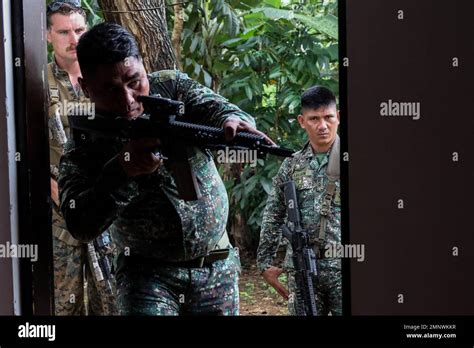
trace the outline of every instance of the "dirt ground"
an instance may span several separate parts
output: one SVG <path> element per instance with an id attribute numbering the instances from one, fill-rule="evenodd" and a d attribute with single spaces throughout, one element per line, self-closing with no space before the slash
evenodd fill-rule
<path id="1" fill-rule="evenodd" d="M 242 271 L 239 282 L 240 288 L 240 315 L 260 316 L 271 315 L 288 315 L 287 305 L 287 301 L 280 296 L 274 289 L 265 283 L 255 265 L 255 262 L 245 262 L 242 266 Z M 280 281 L 286 285 L 286 277 L 281 276 Z"/>

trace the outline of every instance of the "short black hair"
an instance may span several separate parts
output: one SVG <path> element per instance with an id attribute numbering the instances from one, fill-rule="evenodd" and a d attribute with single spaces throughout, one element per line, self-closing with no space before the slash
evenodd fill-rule
<path id="1" fill-rule="evenodd" d="M 327 88 L 322 86 L 313 86 L 308 89 L 302 94 L 301 99 L 301 109 L 317 109 L 321 107 L 326 107 L 331 105 L 336 104 L 336 98 L 333 92 Z"/>
<path id="2" fill-rule="evenodd" d="M 130 32 L 123 27 L 115 23 L 104 22 L 95 26 L 82 35 L 77 46 L 77 55 L 82 75 L 93 73 L 98 66 L 105 64 L 115 64 L 125 60 L 128 57 L 134 57 L 141 60 L 141 55 L 135 38 Z"/>

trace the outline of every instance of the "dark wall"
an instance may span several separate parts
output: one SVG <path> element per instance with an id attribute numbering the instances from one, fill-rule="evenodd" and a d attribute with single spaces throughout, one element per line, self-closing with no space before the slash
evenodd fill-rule
<path id="1" fill-rule="evenodd" d="M 445 2 L 428 0 L 404 1 L 357 0 L 347 2 L 346 12 L 347 16 L 346 39 L 349 64 L 347 71 L 347 113 L 349 161 L 349 201 L 350 227 L 348 231 L 351 243 L 365 243 L 366 261 L 361 263 L 351 260 L 351 311 L 353 315 L 449 315 L 474 315 L 474 281 L 472 274 L 474 263 L 474 230 L 471 216 L 473 193 L 473 137 L 472 79 L 474 75 L 474 53 L 472 17 L 474 1 L 460 0 Z M 381 117 L 379 104 L 390 99 L 395 102 L 420 102 L 421 117 L 418 121 L 408 117 Z M 459 57 L 459 67 L 453 67 L 453 57 Z M 459 153 L 459 162 L 453 162 L 453 152 Z M 398 209 L 398 199 L 403 199 L 404 209 Z M 453 256 L 453 247 L 459 248 L 459 256 Z M 399 10 L 403 11 L 404 20 L 398 20 Z M 399 294 L 403 295 L 403 303 L 399 303 Z"/>

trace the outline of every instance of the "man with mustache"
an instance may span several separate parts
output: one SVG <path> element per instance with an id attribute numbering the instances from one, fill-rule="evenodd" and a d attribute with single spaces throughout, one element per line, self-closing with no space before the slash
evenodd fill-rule
<path id="1" fill-rule="evenodd" d="M 81 7 L 80 0 L 54 0 L 47 6 L 47 39 L 54 49 L 53 61 L 47 66 L 50 101 L 49 114 L 51 189 L 51 196 L 53 203 L 53 246 L 55 301 L 55 315 L 112 314 L 116 313 L 116 307 L 113 293 L 113 278 L 106 279 L 109 275 L 101 273 L 97 263 L 92 264 L 90 257 L 96 251 L 93 244 L 85 244 L 72 237 L 66 227 L 64 220 L 59 211 L 59 203 L 57 179 L 59 174 L 58 169 L 64 146 L 69 136 L 68 112 L 74 103 L 89 103 L 88 99 L 84 95 L 78 83 L 81 73 L 77 58 L 76 49 L 79 38 L 87 29 L 85 12 Z M 104 233 L 95 243 L 101 243 L 100 253 L 112 253 L 108 233 Z M 85 306 L 84 284 L 87 279 L 88 307 Z M 103 255 L 101 261 L 108 257 Z"/>
<path id="2" fill-rule="evenodd" d="M 288 243 L 283 269 L 276 267 L 274 261 L 279 247 L 282 241 L 282 227 L 286 218 L 286 205 L 281 184 L 290 181 L 295 182 L 302 227 L 310 231 L 310 236 L 317 259 L 318 274 L 315 280 L 315 296 L 318 315 L 342 315 L 342 295 L 341 260 L 337 258 L 326 258 L 324 249 L 328 245 L 341 244 L 340 213 L 341 204 L 339 175 L 328 175 L 328 169 L 333 167 L 335 162 L 329 163 L 330 154 L 334 152 L 333 158 L 339 158 L 339 138 L 337 134 L 339 119 L 335 96 L 329 89 L 319 86 L 313 86 L 303 93 L 301 99 L 301 113 L 298 117 L 299 124 L 307 133 L 309 140 L 304 147 L 291 158 L 285 159 L 277 175 L 273 180 L 273 187 L 268 199 L 264 214 L 257 257 L 257 264 L 266 282 L 277 290 L 280 295 L 287 299 L 290 314 L 297 315 L 295 304 L 296 287 L 293 269 L 291 247 Z M 286 269 L 288 276 L 288 290 L 279 282 L 278 277 Z"/>
<path id="3" fill-rule="evenodd" d="M 118 250 L 116 278 L 119 310 L 122 315 L 237 315 L 239 311 L 238 277 L 240 266 L 238 251 L 230 245 L 226 230 L 228 211 L 228 199 L 226 190 L 209 151 L 194 147 L 188 159 L 201 194 L 199 199 L 188 201 L 181 199 L 172 172 L 156 151 L 161 139 L 153 138 L 131 139 L 125 136 L 103 137 L 93 131 L 73 130 L 73 139 L 61 161 L 59 184 L 61 205 L 69 230 L 78 239 L 87 242 L 109 226 Z M 144 109 L 139 96 L 157 95 L 182 102 L 185 106 L 183 120 L 222 128 L 230 141 L 238 131 L 248 131 L 264 136 L 269 144 L 273 141 L 254 128 L 253 118 L 225 99 L 177 70 L 163 70 L 147 74 L 136 40 L 127 30 L 119 25 L 105 22 L 96 26 L 81 37 L 78 47 L 78 58 L 83 76 L 79 81 L 84 91 L 96 105 L 97 117 L 110 120 L 111 128 L 117 120 L 127 124 L 143 114 Z"/>

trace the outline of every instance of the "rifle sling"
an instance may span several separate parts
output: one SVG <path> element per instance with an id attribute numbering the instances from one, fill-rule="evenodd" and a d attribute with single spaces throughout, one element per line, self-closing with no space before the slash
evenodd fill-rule
<path id="1" fill-rule="evenodd" d="M 327 170 L 328 182 L 324 196 L 321 209 L 320 216 L 320 227 L 315 250 L 315 253 L 317 249 L 317 256 L 320 257 L 320 250 L 323 246 L 325 240 L 325 236 L 327 227 L 328 218 L 330 211 L 331 205 L 335 194 L 336 188 L 336 181 L 339 180 L 340 174 L 340 139 L 337 134 L 335 140 L 331 148 Z"/>

